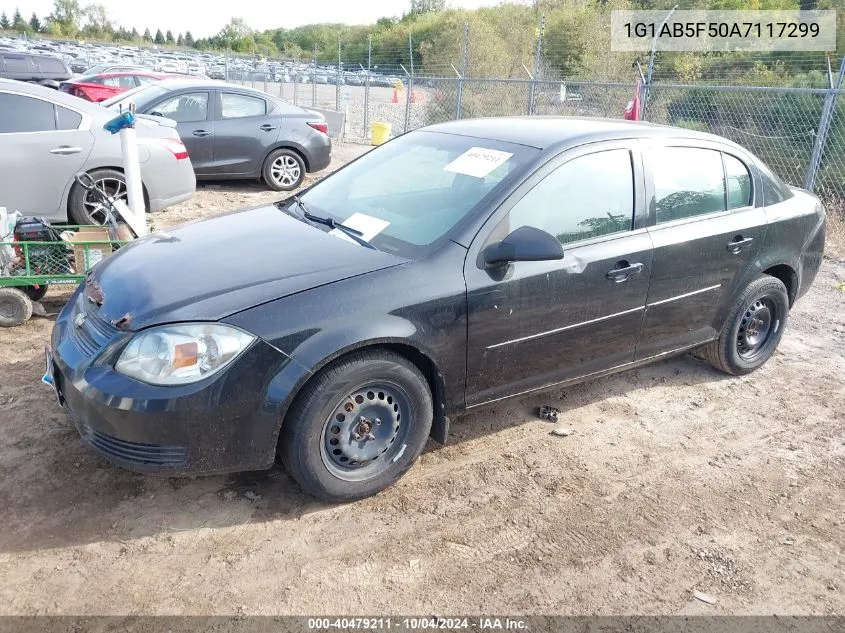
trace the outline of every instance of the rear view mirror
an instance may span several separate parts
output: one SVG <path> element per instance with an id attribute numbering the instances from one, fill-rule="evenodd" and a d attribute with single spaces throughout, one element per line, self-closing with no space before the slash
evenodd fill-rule
<path id="1" fill-rule="evenodd" d="M 535 227 L 523 226 L 513 231 L 500 242 L 494 242 L 485 247 L 481 254 L 486 267 L 490 268 L 500 266 L 510 262 L 523 261 L 537 261 L 560 260 L 564 255 L 560 242 L 552 235 Z"/>

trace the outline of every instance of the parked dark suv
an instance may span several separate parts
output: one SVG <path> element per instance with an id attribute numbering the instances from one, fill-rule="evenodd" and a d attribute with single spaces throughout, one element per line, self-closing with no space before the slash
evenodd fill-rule
<path id="1" fill-rule="evenodd" d="M 0 51 L 0 78 L 11 79 L 41 84 L 53 88 L 58 88 L 59 82 L 69 80 L 72 76 L 72 72 L 63 60 L 56 57 L 44 55 L 38 55 L 8 51 Z"/>

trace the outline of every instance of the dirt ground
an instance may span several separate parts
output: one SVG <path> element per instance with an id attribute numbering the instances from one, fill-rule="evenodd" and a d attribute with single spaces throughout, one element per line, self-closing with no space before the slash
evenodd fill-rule
<path id="1" fill-rule="evenodd" d="M 515 399 L 454 420 L 449 446 L 432 444 L 400 484 L 371 499 L 347 505 L 324 505 L 304 495 L 282 471 L 193 479 L 151 478 L 120 470 L 85 447 L 39 379 L 52 320 L 39 318 L 0 334 L 0 608 L 2 614 L 478 614 L 845 614 L 845 260 L 826 260 L 811 292 L 796 305 L 779 351 L 763 369 L 745 378 L 729 378 L 686 356 L 583 385 Z M 160 227 L 278 198 L 254 184 L 222 183 L 201 186 L 194 200 L 155 216 Z M 549 435 L 554 426 L 533 415 L 541 403 L 559 407 L 570 437 Z M 60 309 L 64 295 L 51 292 L 43 303 L 49 313 Z M 338 161 L 357 154 L 362 148 L 345 146 L 336 151 Z M 711 595 L 715 605 L 695 599 L 694 591 Z"/>

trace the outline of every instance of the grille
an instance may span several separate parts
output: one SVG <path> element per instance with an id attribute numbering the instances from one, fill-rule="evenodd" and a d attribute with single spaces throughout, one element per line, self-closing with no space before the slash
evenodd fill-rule
<path id="1" fill-rule="evenodd" d="M 104 455 L 122 461 L 142 465 L 177 466 L 186 464 L 188 456 L 187 448 L 183 446 L 169 446 L 138 443 L 121 440 L 92 429 L 84 423 L 80 430 L 84 440 L 94 448 Z"/>
<path id="2" fill-rule="evenodd" d="M 115 334 L 116 328 L 109 322 L 100 316 L 95 305 L 86 300 L 84 295 L 80 294 L 72 311 L 69 327 L 70 337 L 76 347 L 87 356 L 92 356 L 102 348 Z M 74 321 L 81 312 L 86 317 L 81 327 L 76 327 Z"/>

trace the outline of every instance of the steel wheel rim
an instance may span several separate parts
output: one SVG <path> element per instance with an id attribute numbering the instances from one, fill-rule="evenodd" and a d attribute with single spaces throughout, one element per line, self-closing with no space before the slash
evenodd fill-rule
<path id="1" fill-rule="evenodd" d="M 768 346 L 779 327 L 780 321 L 776 304 L 768 296 L 757 299 L 748 306 L 741 320 L 737 335 L 737 352 L 744 361 L 752 361 L 759 357 Z"/>
<path id="2" fill-rule="evenodd" d="M 275 183 L 281 186 L 291 186 L 295 185 L 299 178 L 301 173 L 301 169 L 299 164 L 292 156 L 280 156 L 273 161 L 270 170 L 271 176 Z"/>
<path id="3" fill-rule="evenodd" d="M 411 414 L 410 398 L 406 391 L 397 384 L 387 381 L 379 381 L 365 384 L 351 391 L 338 401 L 323 427 L 320 440 L 320 449 L 323 462 L 330 473 L 339 479 L 347 481 L 363 481 L 377 476 L 383 472 L 405 452 Z"/>
<path id="4" fill-rule="evenodd" d="M 86 191 L 83 201 L 83 205 L 86 216 L 93 224 L 103 225 L 106 221 L 106 212 L 102 203 L 100 203 L 92 192 Z M 95 181 L 97 185 L 107 193 L 112 198 L 121 200 L 128 203 L 128 192 L 125 182 L 117 178 L 107 177 Z"/>

